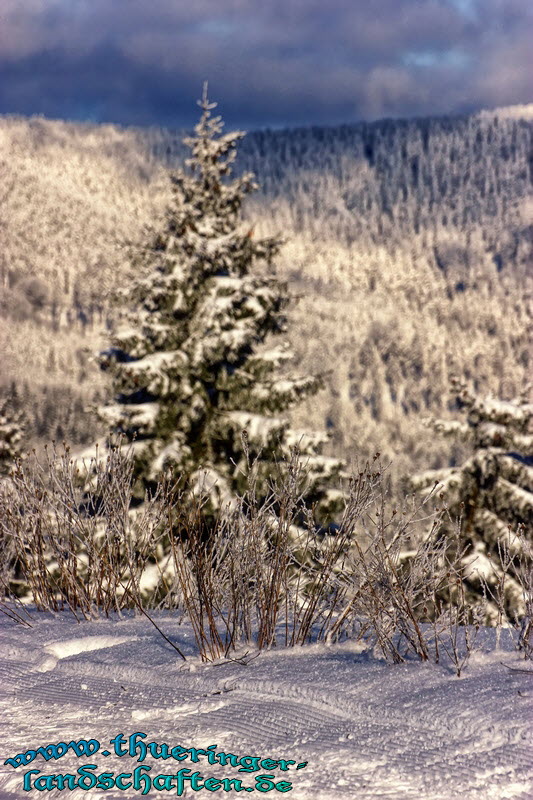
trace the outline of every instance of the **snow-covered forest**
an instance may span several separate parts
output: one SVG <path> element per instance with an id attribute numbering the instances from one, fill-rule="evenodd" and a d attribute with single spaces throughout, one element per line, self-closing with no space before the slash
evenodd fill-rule
<path id="1" fill-rule="evenodd" d="M 315 373 L 327 365 L 331 372 L 325 390 L 292 411 L 296 425 L 304 420 L 331 433 L 335 455 L 369 457 L 377 449 L 392 463 L 393 482 L 420 469 L 445 467 L 463 455 L 437 439 L 423 426 L 423 418 L 450 412 L 449 378 L 454 373 L 472 382 L 474 389 L 508 400 L 524 389 L 530 365 L 532 200 L 531 195 L 531 124 L 526 107 L 518 118 L 511 113 L 480 114 L 464 118 L 381 122 L 338 127 L 249 133 L 239 147 L 237 168 L 254 170 L 260 189 L 246 200 L 245 213 L 258 235 L 281 235 L 286 242 L 275 264 L 294 295 L 287 334 L 300 372 Z M 2 159 L 0 344 L 3 355 L 2 383 L 28 417 L 29 445 L 38 447 L 52 439 L 76 446 L 90 443 L 98 432 L 94 418 L 82 410 L 92 401 L 107 398 L 108 387 L 90 357 L 100 347 L 113 314 L 108 303 L 110 290 L 128 281 L 131 249 L 163 214 L 169 191 L 163 168 L 183 158 L 182 131 L 142 130 L 7 117 L 1 120 Z"/>

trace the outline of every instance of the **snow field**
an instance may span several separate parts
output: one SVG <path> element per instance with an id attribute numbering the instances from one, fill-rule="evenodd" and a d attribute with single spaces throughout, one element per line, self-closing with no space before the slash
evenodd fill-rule
<path id="1" fill-rule="evenodd" d="M 254 787 L 257 775 L 270 774 L 273 782 L 288 781 L 293 787 L 285 793 L 295 800 L 330 800 L 341 798 L 404 800 L 525 800 L 533 797 L 533 682 L 530 675 L 508 669 L 501 662 L 519 669 L 531 668 L 528 662 L 520 661 L 506 638 L 500 651 L 494 651 L 494 631 L 485 629 L 481 650 L 473 655 L 461 680 L 445 665 L 412 663 L 390 666 L 367 651 L 362 643 L 347 642 L 331 646 L 317 645 L 265 652 L 250 661 L 203 664 L 197 656 L 191 629 L 169 613 L 158 615 L 157 622 L 189 657 L 184 664 L 146 619 L 133 616 L 78 624 L 66 615 L 32 614 L 32 630 L 0 617 L 0 742 L 0 800 L 37 796 L 56 798 L 110 800 L 142 796 L 136 791 L 67 789 L 42 792 L 22 790 L 24 773 L 36 768 L 41 775 L 74 774 L 83 765 L 96 764 L 95 774 L 131 772 L 141 763 L 151 768 L 149 775 L 174 775 L 182 768 L 200 772 L 204 780 L 240 779 L 244 788 Z M 154 758 L 115 754 L 110 741 L 120 733 L 125 738 L 142 731 L 147 741 L 179 748 L 208 748 L 238 757 L 294 761 L 286 770 L 241 772 L 230 762 L 222 766 L 199 754 L 198 761 Z M 4 761 L 39 746 L 82 740 L 96 739 L 101 746 L 95 755 L 78 757 L 70 751 L 56 761 L 37 756 L 29 763 L 15 769 Z M 185 788 L 183 797 L 244 796 L 234 789 L 226 793 L 221 785 L 219 790 Z M 151 800 L 176 796 L 176 791 L 160 791 L 152 786 L 147 795 Z M 281 796 L 281 791 L 271 789 L 270 797 Z"/>

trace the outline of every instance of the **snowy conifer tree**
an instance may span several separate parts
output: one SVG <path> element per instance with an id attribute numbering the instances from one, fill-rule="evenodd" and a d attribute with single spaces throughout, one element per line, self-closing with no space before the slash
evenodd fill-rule
<path id="1" fill-rule="evenodd" d="M 268 336 L 285 331 L 284 310 L 290 302 L 287 286 L 276 277 L 271 264 L 282 242 L 275 238 L 257 239 L 239 217 L 244 197 L 257 187 L 250 173 L 229 180 L 242 131 L 222 134 L 222 120 L 211 113 L 216 104 L 210 103 L 204 86 L 201 118 L 193 136 L 183 141 L 192 150 L 185 169 L 171 174 L 173 201 L 167 212 L 166 227 L 151 240 L 135 266 L 138 273 L 121 297 L 128 310 L 112 335 L 111 346 L 102 356 L 101 365 L 112 370 L 116 401 L 98 410 L 112 432 L 122 434 L 131 445 L 135 463 L 139 498 L 168 470 L 210 490 L 212 508 L 223 504 L 242 488 L 242 472 L 247 448 L 252 459 L 258 457 L 263 478 L 272 474 L 273 463 L 297 444 L 310 471 L 309 500 L 317 504 L 319 519 L 326 520 L 340 504 L 341 492 L 327 489 L 329 482 L 340 475 L 342 462 L 320 454 L 327 435 L 291 430 L 283 412 L 298 401 L 319 391 L 322 377 L 279 378 L 279 367 L 292 356 L 283 344 L 267 350 L 263 345 Z M 256 264 L 263 264 L 262 272 L 255 270 Z"/>
<path id="2" fill-rule="evenodd" d="M 488 586 L 488 621 L 494 622 L 497 616 L 492 589 L 502 576 L 501 557 L 506 549 L 511 557 L 515 557 L 505 581 L 505 612 L 510 621 L 523 614 L 523 593 L 516 580 L 516 564 L 519 557 L 525 558 L 521 539 L 516 534 L 520 529 L 528 542 L 533 542 L 533 438 L 531 427 L 533 405 L 522 398 L 511 401 L 503 401 L 490 397 L 479 399 L 457 379 L 452 379 L 452 386 L 459 408 L 466 412 L 466 422 L 434 420 L 429 422 L 438 433 L 454 437 L 471 445 L 474 453 L 462 465 L 440 470 L 430 470 L 413 477 L 409 482 L 414 490 L 429 491 L 438 482 L 444 486 L 440 490 L 452 519 L 461 521 L 461 545 L 467 548 L 464 565 L 466 569 L 466 584 L 472 600 L 484 593 L 480 575 Z M 451 520 L 444 532 L 451 534 Z"/>
<path id="3" fill-rule="evenodd" d="M 21 441 L 23 437 L 22 415 L 16 411 L 13 405 L 13 398 L 9 395 L 0 400 L 0 477 L 4 477 L 10 473 L 15 463 L 15 461 L 21 454 Z"/>

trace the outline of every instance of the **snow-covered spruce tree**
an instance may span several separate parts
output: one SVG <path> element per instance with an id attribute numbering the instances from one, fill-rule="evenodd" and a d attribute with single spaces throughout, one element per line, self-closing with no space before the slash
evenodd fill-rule
<path id="1" fill-rule="evenodd" d="M 459 530 L 459 547 L 464 550 L 465 584 L 469 598 L 473 603 L 482 599 L 484 594 L 483 581 L 487 598 L 487 622 L 496 623 L 500 614 L 496 596 L 499 585 L 503 595 L 500 605 L 510 622 L 525 614 L 523 592 L 516 579 L 519 562 L 527 559 L 523 542 L 533 544 L 533 433 L 531 429 L 533 406 L 523 397 L 510 401 L 502 401 L 492 397 L 478 398 L 455 377 L 451 383 L 458 407 L 466 413 L 466 421 L 429 420 L 429 424 L 439 433 L 455 438 L 470 445 L 474 452 L 463 464 L 445 469 L 425 471 L 410 479 L 411 488 L 424 492 L 430 491 L 438 481 L 443 487 L 438 490 L 450 513 L 442 532 L 453 541 L 455 531 Z M 508 570 L 504 580 L 501 560 L 508 562 Z"/>
<path id="2" fill-rule="evenodd" d="M 250 173 L 229 180 L 238 142 L 244 132 L 222 133 L 221 117 L 215 117 L 204 86 L 201 118 L 194 135 L 183 140 L 192 152 L 183 170 L 171 173 L 173 197 L 163 230 L 153 235 L 134 266 L 137 274 L 120 298 L 126 311 L 111 338 L 111 347 L 102 355 L 101 365 L 112 372 L 116 400 L 98 411 L 113 433 L 122 435 L 131 448 L 135 464 L 136 490 L 139 500 L 152 489 L 163 473 L 186 479 L 191 487 L 200 485 L 209 492 L 211 512 L 245 489 L 246 452 L 257 464 L 264 491 L 276 464 L 294 446 L 298 446 L 309 471 L 307 501 L 314 504 L 320 524 L 326 524 L 340 505 L 342 494 L 328 487 L 341 474 L 342 462 L 320 454 L 327 435 L 291 429 L 283 412 L 298 401 L 319 391 L 324 380 L 319 376 L 280 377 L 278 368 L 292 356 L 284 344 L 269 349 L 263 344 L 270 334 L 281 334 L 287 325 L 283 312 L 290 302 L 287 286 L 276 277 L 272 262 L 282 242 L 275 238 L 255 239 L 252 230 L 242 222 L 240 213 L 244 197 L 257 187 Z"/>
<path id="3" fill-rule="evenodd" d="M 13 397 L 9 394 L 3 398 L 0 398 L 0 478 L 10 474 L 15 464 L 16 459 L 21 456 L 21 446 L 23 435 L 22 414 L 15 409 L 13 403 Z"/>

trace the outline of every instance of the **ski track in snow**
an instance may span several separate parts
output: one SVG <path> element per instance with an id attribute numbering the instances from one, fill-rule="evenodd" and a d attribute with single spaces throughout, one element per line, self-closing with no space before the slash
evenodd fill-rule
<path id="1" fill-rule="evenodd" d="M 175 773 L 181 766 L 200 771 L 204 777 L 241 778 L 244 786 L 253 786 L 255 774 L 275 774 L 274 780 L 290 780 L 294 787 L 287 795 L 296 800 L 377 800 L 531 800 L 533 796 L 533 677 L 507 670 L 499 661 L 533 669 L 511 652 L 475 654 L 460 680 L 444 665 L 411 663 L 391 667 L 363 652 L 360 645 L 315 646 L 264 653 L 248 664 L 203 665 L 196 656 L 190 628 L 169 615 L 159 615 L 159 624 L 192 659 L 185 664 L 145 619 L 132 617 L 78 624 L 65 617 L 33 613 L 31 631 L 0 617 L 0 800 L 17 800 L 24 797 L 115 799 L 142 796 L 134 791 L 22 791 L 23 772 L 39 768 L 45 774 L 74 772 L 85 763 L 97 763 L 97 772 L 130 772 L 138 763 L 128 756 L 66 756 L 47 762 L 41 757 L 16 770 L 3 763 L 6 758 L 46 744 L 96 738 L 104 751 L 113 735 L 145 732 L 148 741 L 201 748 L 213 744 L 227 753 L 309 762 L 306 768 L 239 773 L 236 767 L 209 765 L 204 757 L 198 764 L 147 757 L 144 763 L 152 767 L 151 776 Z M 177 794 L 152 788 L 147 798 L 168 798 Z M 185 790 L 186 798 L 213 796 L 213 792 Z M 241 792 L 220 792 L 219 797 L 243 796 Z"/>

